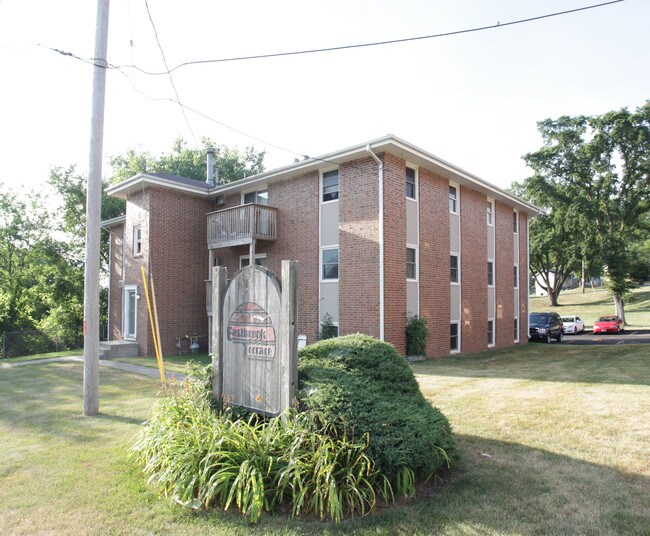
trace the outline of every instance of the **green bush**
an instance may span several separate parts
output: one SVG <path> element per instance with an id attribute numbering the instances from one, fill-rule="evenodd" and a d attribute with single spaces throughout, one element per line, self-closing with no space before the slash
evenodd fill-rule
<path id="1" fill-rule="evenodd" d="M 337 327 L 333 323 L 331 315 L 327 312 L 324 316 L 320 326 L 318 337 L 319 340 L 324 340 L 333 338 L 337 336 L 338 332 Z"/>
<path id="2" fill-rule="evenodd" d="M 321 519 L 327 517 L 339 522 L 345 515 L 364 514 L 373 509 L 378 496 L 387 501 L 391 496 L 390 484 L 375 468 L 372 460 L 366 454 L 367 436 L 355 441 L 344 435 L 337 435 L 331 427 L 321 427 L 308 415 L 291 410 L 279 418 L 267 420 L 254 414 L 246 418 L 236 418 L 231 410 L 213 411 L 209 390 L 208 369 L 196 368 L 183 385 L 170 388 L 166 396 L 157 401 L 150 420 L 141 430 L 132 449 L 134 458 L 141 466 L 150 483 L 179 503 L 195 508 L 219 505 L 226 509 L 233 504 L 254 523 L 264 511 L 272 511 L 286 506 L 293 515 L 316 513 Z"/>
<path id="3" fill-rule="evenodd" d="M 299 375 L 301 391 L 301 403 L 324 423 L 334 423 L 340 431 L 345 430 L 358 436 L 368 433 L 371 441 L 367 453 L 375 462 L 379 470 L 388 477 L 399 494 L 413 493 L 413 482 L 427 478 L 443 466 L 449 464 L 455 453 L 455 444 L 447 418 L 424 398 L 409 366 L 397 353 L 393 346 L 368 336 L 357 334 L 318 342 L 301 350 L 299 357 Z"/>
<path id="4" fill-rule="evenodd" d="M 406 327 L 406 354 L 409 356 L 422 356 L 426 355 L 426 339 L 428 335 L 427 320 L 417 315 L 409 316 Z"/>

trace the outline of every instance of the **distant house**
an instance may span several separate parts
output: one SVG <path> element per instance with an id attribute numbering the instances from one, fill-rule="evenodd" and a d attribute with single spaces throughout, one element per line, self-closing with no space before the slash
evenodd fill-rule
<path id="1" fill-rule="evenodd" d="M 154 354 L 145 301 L 142 296 L 141 265 L 154 275 L 163 354 L 176 353 L 179 342 L 193 336 L 206 349 L 212 314 L 210 299 L 211 266 L 223 265 L 231 276 L 252 260 L 278 273 L 283 258 L 299 261 L 298 331 L 309 344 L 314 341 L 327 314 L 340 334 L 363 332 L 392 343 L 400 353 L 405 353 L 405 324 L 409 315 L 420 315 L 428 320 L 427 355 L 433 357 L 526 343 L 528 303 L 527 221 L 538 209 L 511 194 L 393 135 L 230 183 L 217 185 L 165 174 L 139 174 L 107 189 L 109 195 L 126 199 L 126 216 L 103 223 L 110 231 L 110 340 L 129 339 L 137 342 L 141 355 Z"/>

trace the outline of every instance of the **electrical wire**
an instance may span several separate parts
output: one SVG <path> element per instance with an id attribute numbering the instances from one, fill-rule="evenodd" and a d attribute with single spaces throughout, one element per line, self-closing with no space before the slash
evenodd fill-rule
<path id="1" fill-rule="evenodd" d="M 156 27 L 153 20 L 149 7 L 148 0 L 144 0 L 144 1 L 149 19 L 152 26 L 156 41 L 162 57 L 172 87 L 176 96 L 176 99 L 179 105 L 195 144 L 198 150 L 200 148 L 184 108 L 181 102 L 181 100 L 166 60 L 165 54 L 159 39 Z"/>
<path id="2" fill-rule="evenodd" d="M 303 50 L 243 56 L 224 58 L 188 61 L 177 65 L 169 70 L 157 72 L 147 71 L 135 65 L 122 65 L 118 67 L 134 68 L 146 75 L 154 76 L 165 75 L 186 66 L 215 63 L 220 63 L 282 57 L 320 53 L 388 45 L 460 35 L 532 22 L 545 19 L 593 9 L 619 3 L 626 0 L 610 0 L 610 1 L 568 10 L 502 23 L 500 21 L 495 24 L 435 34 L 382 41 Z"/>

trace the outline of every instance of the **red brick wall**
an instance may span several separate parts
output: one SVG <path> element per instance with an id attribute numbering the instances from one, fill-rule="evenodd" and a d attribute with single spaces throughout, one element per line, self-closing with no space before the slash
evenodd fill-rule
<path id="1" fill-rule="evenodd" d="M 273 243 L 258 242 L 257 252 L 262 253 L 267 252 L 268 267 L 281 277 L 281 260 L 298 260 L 298 333 L 307 335 L 309 344 L 316 340 L 318 331 L 319 281 L 319 172 L 312 172 L 302 177 L 269 185 L 269 205 L 278 207 L 277 222 L 277 241 Z"/>
<path id="2" fill-rule="evenodd" d="M 528 325 L 528 295 L 529 291 L 528 276 L 527 249 L 528 232 L 527 223 L 527 214 L 520 212 L 519 215 L 519 278 L 520 300 L 520 308 L 519 323 L 520 335 L 519 339 L 521 344 L 528 344 L 528 339 L 527 327 Z"/>
<path id="3" fill-rule="evenodd" d="M 496 286 L 496 347 L 503 347 L 512 345 L 514 340 L 514 280 L 513 213 L 513 208 L 495 201 L 495 252 Z"/>
<path id="4" fill-rule="evenodd" d="M 485 195 L 465 187 L 460 187 L 461 262 L 461 349 L 464 353 L 481 351 L 487 349 L 487 236 L 486 207 L 487 199 Z"/>
<path id="5" fill-rule="evenodd" d="M 205 281 L 208 277 L 207 227 L 206 214 L 214 208 L 211 200 L 195 197 L 168 189 L 150 189 L 150 223 L 149 236 L 151 252 L 151 271 L 154 281 L 163 355 L 177 353 L 175 337 L 198 335 L 202 349 L 207 349 L 208 326 L 206 308 L 206 290 Z M 146 349 L 148 355 L 153 355 L 153 347 L 149 345 Z"/>
<path id="6" fill-rule="evenodd" d="M 449 260 L 450 242 L 448 193 L 449 185 L 448 181 L 437 176 L 425 169 L 419 168 L 419 214 L 420 222 L 419 247 L 420 315 L 428 321 L 429 332 L 426 350 L 428 357 L 436 357 L 449 355 L 450 291 L 450 279 Z"/>
<path id="7" fill-rule="evenodd" d="M 385 340 L 393 344 L 401 355 L 406 353 L 405 338 L 406 310 L 406 226 L 405 172 L 406 162 L 390 154 L 382 155 L 384 163 L 384 271 L 385 305 Z"/>
<path id="8" fill-rule="evenodd" d="M 340 188 L 339 207 L 339 319 L 341 335 L 360 332 L 379 338 L 379 268 L 378 179 L 378 165 L 370 156 L 343 164 L 339 171 Z M 405 229 L 402 221 L 401 250 L 405 248 Z M 385 179 L 387 175 L 395 174 L 394 170 L 384 173 Z M 404 204 L 403 188 L 399 200 Z M 404 316 L 405 302 L 403 297 L 402 316 Z M 395 342 L 387 335 L 386 339 L 390 342 Z M 406 283 L 404 274 L 402 284 Z M 405 257 L 404 250 L 401 257 Z"/>

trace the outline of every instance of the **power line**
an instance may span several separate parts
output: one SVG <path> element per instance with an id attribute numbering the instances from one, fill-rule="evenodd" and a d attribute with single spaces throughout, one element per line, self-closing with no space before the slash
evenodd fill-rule
<path id="1" fill-rule="evenodd" d="M 219 63 L 292 56 L 336 51 L 387 45 L 439 38 L 477 32 L 532 22 L 545 19 L 593 9 L 622 2 L 625 0 L 610 0 L 610 1 L 583 7 L 502 23 L 500 21 L 495 24 L 435 34 L 374 42 L 304 50 L 222 58 L 190 61 L 182 63 L 169 70 L 158 72 L 151 72 L 134 65 L 123 65 L 118 67 L 127 67 L 136 69 L 144 74 L 153 76 L 164 75 L 186 66 L 214 63 Z"/>
<path id="2" fill-rule="evenodd" d="M 149 7 L 148 0 L 144 1 L 146 7 L 147 13 L 153 29 L 157 44 L 161 54 L 172 87 L 176 96 L 176 99 L 179 105 L 195 144 L 198 150 L 199 146 L 184 108 L 181 103 L 179 94 L 168 66 L 164 52 L 161 44 L 158 35 Z"/>

